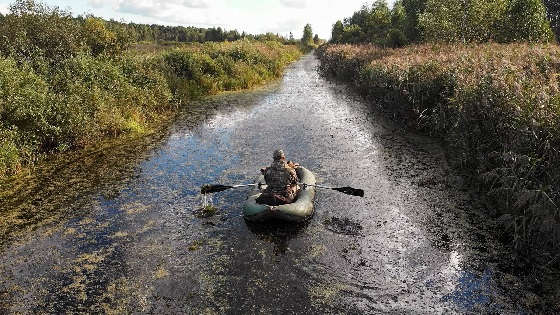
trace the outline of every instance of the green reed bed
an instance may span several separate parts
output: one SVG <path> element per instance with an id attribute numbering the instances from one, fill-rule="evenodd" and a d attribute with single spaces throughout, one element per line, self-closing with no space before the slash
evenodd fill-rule
<path id="1" fill-rule="evenodd" d="M 560 80 L 560 47 L 552 45 L 508 44 L 481 44 L 477 45 L 421 45 L 398 49 L 381 49 L 374 46 L 330 45 L 321 47 L 317 53 L 321 61 L 321 71 L 325 74 L 350 82 L 363 93 L 376 100 L 375 104 L 403 123 L 443 139 L 451 149 L 453 159 L 456 165 L 471 174 L 475 184 L 486 197 L 488 208 L 509 233 L 508 238 L 519 251 L 529 254 L 536 248 L 553 262 L 560 244 Z"/>

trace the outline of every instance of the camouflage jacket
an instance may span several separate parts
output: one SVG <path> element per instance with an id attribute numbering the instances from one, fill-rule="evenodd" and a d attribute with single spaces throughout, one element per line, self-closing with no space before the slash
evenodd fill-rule
<path id="1" fill-rule="evenodd" d="M 298 177 L 296 172 L 294 168 L 290 167 L 285 160 L 280 160 L 278 161 L 274 161 L 271 166 L 265 169 L 264 174 L 266 183 L 268 186 L 266 191 L 283 195 L 289 195 L 294 194 L 297 190 Z"/>

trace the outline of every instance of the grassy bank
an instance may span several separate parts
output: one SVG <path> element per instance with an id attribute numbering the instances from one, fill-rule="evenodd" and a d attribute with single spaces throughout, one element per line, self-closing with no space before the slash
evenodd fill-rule
<path id="1" fill-rule="evenodd" d="M 487 198 L 489 212 L 504 225 L 508 240 L 522 254 L 523 260 L 537 252 L 548 268 L 559 263 L 560 233 L 560 97 L 559 89 L 560 61 L 560 48 L 554 45 L 497 44 L 466 45 L 422 45 L 393 50 L 377 48 L 373 46 L 325 45 L 316 52 L 321 60 L 321 70 L 324 74 L 349 82 L 366 95 L 374 99 L 376 105 L 407 125 L 443 139 L 450 147 L 456 166 L 472 175 L 473 182 Z"/>
<path id="2" fill-rule="evenodd" d="M 301 54 L 296 47 L 273 42 L 263 42 L 242 40 L 237 42 L 194 44 L 148 54 L 131 52 L 115 57 L 97 56 L 81 53 L 58 62 L 53 66 L 39 58 L 34 58 L 29 61 L 8 55 L 0 59 L 0 176 L 17 172 L 21 167 L 33 163 L 46 153 L 63 151 L 79 147 L 102 138 L 128 132 L 144 132 L 157 121 L 169 116 L 180 106 L 192 98 L 215 93 L 250 88 L 279 77 L 287 64 L 297 59 Z"/>

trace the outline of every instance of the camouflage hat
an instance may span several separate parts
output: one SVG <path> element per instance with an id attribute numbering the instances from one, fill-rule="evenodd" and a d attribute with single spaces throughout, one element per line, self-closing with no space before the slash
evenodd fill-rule
<path id="1" fill-rule="evenodd" d="M 285 158 L 284 152 L 281 150 L 275 150 L 273 154 L 274 161 L 275 160 L 279 160 L 283 158 Z"/>

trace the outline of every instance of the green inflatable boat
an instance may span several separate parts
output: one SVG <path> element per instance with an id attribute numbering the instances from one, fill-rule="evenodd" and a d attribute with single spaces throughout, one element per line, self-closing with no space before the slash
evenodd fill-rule
<path id="1" fill-rule="evenodd" d="M 261 188 L 263 191 L 266 187 L 264 178 L 261 174 L 256 183 L 262 183 L 261 187 L 257 186 L 249 192 L 248 198 L 244 205 L 244 216 L 248 221 L 255 222 L 262 222 L 270 220 L 280 220 L 296 222 L 301 222 L 311 217 L 314 211 L 313 202 L 315 194 L 315 188 L 307 186 L 304 190 L 302 187 L 298 193 L 296 201 L 290 204 L 274 206 L 259 204 L 255 201 L 261 194 Z M 312 185 L 316 185 L 316 180 L 314 174 L 300 165 L 296 170 L 301 183 Z"/>

